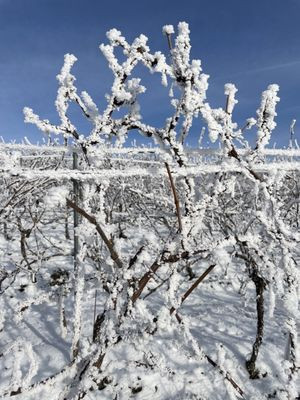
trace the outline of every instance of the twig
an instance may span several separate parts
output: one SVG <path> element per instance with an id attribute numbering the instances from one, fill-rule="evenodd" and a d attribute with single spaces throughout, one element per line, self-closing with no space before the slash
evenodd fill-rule
<path id="1" fill-rule="evenodd" d="M 226 98 L 226 103 L 225 110 L 226 114 L 230 115 L 229 110 L 229 95 L 227 95 Z"/>
<path id="2" fill-rule="evenodd" d="M 181 300 L 181 305 L 186 299 L 197 287 L 205 278 L 214 268 L 217 265 L 215 264 L 211 264 L 206 270 L 191 286 L 185 293 L 182 297 Z M 173 306 L 170 310 L 170 314 L 174 314 L 172 313 L 176 310 L 175 309 Z"/>
<path id="3" fill-rule="evenodd" d="M 97 222 L 94 216 L 89 215 L 86 211 L 81 208 L 69 199 L 66 199 L 67 203 L 67 206 L 72 208 L 72 209 L 76 211 L 85 218 L 91 223 L 95 226 L 97 231 L 107 247 L 109 251 L 110 255 L 112 259 L 116 264 L 119 268 L 123 268 L 123 264 L 117 252 L 116 252 L 112 243 L 108 238 L 105 233 L 101 227 Z"/>
<path id="4" fill-rule="evenodd" d="M 95 291 L 94 305 L 94 309 L 93 324 L 93 331 L 94 329 L 94 328 L 96 317 L 97 301 L 97 288 Z"/>
<path id="5" fill-rule="evenodd" d="M 176 207 L 176 211 L 178 222 L 179 228 L 179 232 L 182 232 L 182 224 L 180 208 L 179 202 L 175 186 L 174 182 L 169 166 L 167 162 L 165 162 L 165 164 L 170 182 L 171 187 L 174 199 L 175 207 Z"/>
<path id="6" fill-rule="evenodd" d="M 222 375 L 224 375 L 226 380 L 231 383 L 231 384 L 234 388 L 244 400 L 245 398 L 244 393 L 243 391 L 237 383 L 231 377 L 228 372 L 224 371 L 215 361 L 211 359 L 208 355 L 204 354 L 204 356 L 209 363 L 214 367 L 218 369 Z"/>
<path id="7" fill-rule="evenodd" d="M 143 290 L 153 275 L 158 269 L 161 265 L 156 261 L 155 261 L 150 268 L 143 276 L 140 280 L 138 285 L 138 289 L 134 292 L 131 298 L 132 303 L 135 303 L 136 301 L 140 296 Z"/>
<path id="8" fill-rule="evenodd" d="M 137 290 L 132 294 L 131 300 L 133 303 L 139 298 L 145 287 L 149 281 L 159 268 L 162 264 L 163 263 L 174 263 L 180 260 L 187 259 L 189 259 L 190 255 L 189 252 L 185 251 L 179 255 L 169 255 L 168 257 L 164 257 L 166 252 L 163 252 L 163 253 L 161 257 L 160 262 L 156 260 L 151 266 L 150 268 L 143 276 L 139 281 Z"/>
<path id="9" fill-rule="evenodd" d="M 170 34 L 166 34 L 167 37 L 169 50 L 172 51 L 173 46 L 172 45 L 171 35 Z"/>

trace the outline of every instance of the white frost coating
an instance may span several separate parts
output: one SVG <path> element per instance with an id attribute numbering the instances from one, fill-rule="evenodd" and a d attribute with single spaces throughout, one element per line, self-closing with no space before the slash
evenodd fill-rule
<path id="1" fill-rule="evenodd" d="M 189 39 L 189 34 L 190 32 L 188 23 L 184 22 L 179 22 L 178 27 L 179 36 L 183 35 L 181 36 L 183 37 L 179 40 L 184 39 L 182 38 L 190 40 Z"/>
<path id="2" fill-rule="evenodd" d="M 75 56 L 71 54 L 66 54 L 64 58 L 64 64 L 60 72 L 61 73 L 56 76 L 60 86 L 59 87 L 55 104 L 57 111 L 61 121 L 61 126 L 55 126 L 50 124 L 48 120 L 41 120 L 37 115 L 33 113 L 32 109 L 25 107 L 23 111 L 24 113 L 26 123 L 33 123 L 42 131 L 47 134 L 51 133 L 58 134 L 63 133 L 65 137 L 71 134 L 75 129 L 74 125 L 72 125 L 66 114 L 69 106 L 69 101 L 76 101 L 79 99 L 76 93 L 76 88 L 74 85 L 75 77 L 70 72 L 72 67 L 77 60 Z"/>
<path id="3" fill-rule="evenodd" d="M 167 87 L 168 85 L 167 77 L 165 73 L 162 73 L 162 75 L 161 82 L 164 87 Z"/>
<path id="4" fill-rule="evenodd" d="M 235 99 L 235 95 L 238 90 L 237 89 L 234 84 L 230 83 L 226 83 L 224 87 L 224 92 L 227 97 L 227 104 L 226 111 L 228 114 L 232 114 L 235 104 L 239 103 L 237 102 L 239 101 Z"/>
<path id="5" fill-rule="evenodd" d="M 121 33 L 120 31 L 114 28 L 110 30 L 106 33 L 107 38 L 111 41 L 113 42 L 114 41 L 119 41 L 121 37 L 122 39 Z"/>
<path id="6" fill-rule="evenodd" d="M 64 339 L 67 337 L 67 333 L 66 318 L 65 314 L 64 295 L 64 287 L 62 287 L 59 296 L 59 317 L 60 329 L 63 340 Z"/>
<path id="7" fill-rule="evenodd" d="M 68 196 L 69 192 L 68 188 L 60 186 L 60 187 L 55 186 L 48 190 L 48 192 L 44 199 L 45 205 L 51 207 L 56 207 L 60 205 L 64 206 L 66 203 L 66 197 Z"/>
<path id="8" fill-rule="evenodd" d="M 16 323 L 19 323 L 22 319 L 25 311 L 26 312 L 30 307 L 30 306 L 34 304 L 35 305 L 41 304 L 45 302 L 49 302 L 50 300 L 50 294 L 48 293 L 42 293 L 44 294 L 39 294 L 39 296 L 32 299 L 33 298 L 24 301 L 19 304 L 17 309 L 16 310 L 15 319 Z"/>
<path id="9" fill-rule="evenodd" d="M 222 344 L 218 344 L 217 347 L 217 355 L 218 365 L 224 376 L 227 373 L 224 371 L 228 371 L 228 369 L 226 361 L 226 351 Z M 229 384 L 228 380 L 224 379 L 224 382 L 228 396 L 228 400 L 235 400 L 237 399 L 236 392 L 232 385 Z"/>
<path id="10" fill-rule="evenodd" d="M 78 349 L 81 332 L 82 324 L 82 305 L 84 288 L 85 284 L 83 266 L 80 261 L 84 260 L 85 247 L 83 247 L 80 252 L 77 258 L 78 263 L 80 270 L 79 270 L 76 282 L 76 289 L 74 309 L 73 324 L 73 334 L 71 350 L 71 355 L 75 356 L 79 348 Z"/>
<path id="11" fill-rule="evenodd" d="M 216 248 L 213 254 L 214 254 L 214 259 L 216 264 L 226 268 L 229 264 L 230 266 L 231 259 L 227 251 L 222 247 L 218 247 L 220 248 Z"/>
<path id="12" fill-rule="evenodd" d="M 4 326 L 5 318 L 4 313 L 1 309 L 0 312 L 0 332 L 1 332 Z"/>
<path id="13" fill-rule="evenodd" d="M 295 133 L 295 129 L 296 119 L 293 119 L 290 126 L 290 140 L 289 147 L 292 148 L 293 146 L 293 140 Z M 296 142 L 295 144 L 298 142 L 294 141 Z"/>
<path id="14" fill-rule="evenodd" d="M 184 22 L 180 22 L 178 25 L 178 34 L 175 41 L 175 46 L 172 51 L 172 56 L 173 64 L 175 71 L 175 73 L 179 78 L 184 76 L 189 73 L 190 55 L 190 49 L 191 49 L 189 33 L 189 28 L 188 24 Z M 177 85 L 182 85 L 181 81 L 179 80 Z"/>
<path id="15" fill-rule="evenodd" d="M 71 69 L 76 61 L 77 61 L 77 58 L 72 54 L 65 54 L 64 59 L 64 64 L 60 72 L 61 73 L 57 75 L 57 79 L 61 85 L 72 88 L 75 77 L 70 73 Z"/>
<path id="16" fill-rule="evenodd" d="M 180 284 L 180 274 L 177 273 L 176 269 L 174 269 L 169 281 L 168 295 L 170 304 L 176 309 L 180 306 L 180 301 L 178 300 L 179 298 L 177 294 Z"/>
<path id="17" fill-rule="evenodd" d="M 89 94 L 85 91 L 84 90 L 81 94 L 82 99 L 87 109 L 89 115 L 93 121 L 96 121 L 99 117 L 99 113 L 98 109 L 96 105 Z"/>
<path id="18" fill-rule="evenodd" d="M 99 47 L 105 57 L 106 58 L 110 68 L 111 69 L 114 71 L 119 71 L 121 70 L 121 66 L 119 64 L 113 52 L 113 46 L 101 44 Z"/>
<path id="19" fill-rule="evenodd" d="M 167 25 L 163 26 L 163 30 L 162 28 L 163 33 L 169 35 L 174 34 L 174 29 L 173 25 Z"/>
<path id="20" fill-rule="evenodd" d="M 252 118 L 248 118 L 246 121 L 246 129 L 250 129 L 255 125 L 256 125 L 257 122 L 255 118 L 251 117 Z"/>
<path id="21" fill-rule="evenodd" d="M 40 121 L 38 116 L 35 114 L 34 113 L 32 109 L 28 107 L 24 107 L 23 111 L 24 113 L 25 118 L 24 122 L 27 123 L 33 123 L 37 125 L 38 125 Z"/>
<path id="22" fill-rule="evenodd" d="M 115 90 L 113 94 L 114 94 L 117 101 L 121 103 L 123 102 L 130 101 L 131 99 L 131 93 L 127 92 L 124 87 L 121 89 Z"/>
<path id="23" fill-rule="evenodd" d="M 273 84 L 268 86 L 267 90 L 262 93 L 262 96 L 260 108 L 257 111 L 257 125 L 258 129 L 257 136 L 257 145 L 258 149 L 263 149 L 269 142 L 272 132 L 276 126 L 274 119 L 277 114 L 275 110 L 277 102 L 281 99 L 277 95 L 279 88 L 278 84 Z"/>
<path id="24" fill-rule="evenodd" d="M 294 128 L 296 123 L 296 119 L 293 119 L 290 126 L 290 130 L 293 135 L 294 133 Z"/>
<path id="25" fill-rule="evenodd" d="M 218 138 L 223 129 L 221 124 L 218 122 L 224 120 L 225 114 L 224 110 L 220 109 L 211 109 L 207 102 L 206 102 L 201 110 L 202 115 L 206 122 L 208 126 L 209 137 L 212 143 L 214 143 Z"/>
<path id="26" fill-rule="evenodd" d="M 217 345 L 217 350 L 218 364 L 222 369 L 224 366 L 226 354 L 224 347 L 220 344 Z"/>
<path id="27" fill-rule="evenodd" d="M 289 288 L 286 292 L 284 298 L 284 304 L 286 309 L 291 316 L 296 319 L 298 317 L 299 313 L 299 306 L 298 291 L 296 285 L 294 285 L 289 287 Z"/>
<path id="28" fill-rule="evenodd" d="M 142 34 L 140 34 L 139 37 L 134 40 L 133 45 L 138 46 L 142 45 L 143 47 L 144 45 L 145 50 L 148 50 L 146 45 L 148 41 L 148 37 L 146 35 Z"/>
<path id="29" fill-rule="evenodd" d="M 59 127 L 55 126 L 51 124 L 50 124 L 48 120 L 41 120 L 38 115 L 34 113 L 32 109 L 28 107 L 24 107 L 23 111 L 25 119 L 24 120 L 25 123 L 31 123 L 35 125 L 43 132 L 47 134 L 52 133 L 57 134 L 57 135 L 62 133 L 64 131 Z"/>
<path id="30" fill-rule="evenodd" d="M 165 55 L 160 52 L 155 52 L 154 55 L 155 62 L 155 66 L 153 67 L 153 71 L 158 72 L 160 72 L 165 71 L 166 67 L 166 59 Z"/>
<path id="31" fill-rule="evenodd" d="M 77 97 L 76 93 L 76 89 L 73 83 L 76 79 L 70 72 L 73 66 L 77 59 L 74 55 L 70 54 L 66 54 L 64 57 L 64 64 L 61 70 L 60 74 L 57 75 L 57 79 L 60 84 L 58 91 L 57 96 L 55 103 L 57 111 L 60 117 L 62 127 L 69 131 L 73 131 L 75 128 L 70 122 L 66 114 L 69 106 L 69 100 L 75 100 L 76 102 Z"/>
<path id="32" fill-rule="evenodd" d="M 272 286 L 270 286 L 269 291 L 269 305 L 268 312 L 269 318 L 273 318 L 274 314 L 275 307 L 276 301 L 276 297 Z"/>
<path id="33" fill-rule="evenodd" d="M 28 386 L 31 382 L 33 377 L 37 374 L 38 370 L 38 363 L 34 352 L 31 343 L 27 342 L 28 343 L 23 343 L 24 348 L 26 355 L 27 353 L 29 364 L 30 362 L 30 366 L 26 375 L 23 380 L 23 385 Z"/>
<path id="34" fill-rule="evenodd" d="M 130 80 L 129 80 L 127 85 L 130 92 L 131 94 L 136 96 L 138 94 L 143 93 L 147 90 L 146 89 L 144 86 L 140 85 L 141 79 L 139 78 L 134 78 Z"/>
<path id="35" fill-rule="evenodd" d="M 193 61 L 192 59 L 191 66 L 191 70 L 193 73 L 193 75 L 197 77 L 198 79 L 201 71 L 201 60 L 195 59 Z"/>
<path id="36" fill-rule="evenodd" d="M 296 363 L 298 364 L 300 360 L 300 355 L 298 345 L 298 333 L 296 320 L 290 318 L 285 322 L 285 326 L 292 337 L 295 344 L 296 344 L 296 348 L 292 350 L 290 337 L 287 344 L 286 354 L 285 355 L 288 361 L 291 357 L 291 351 L 294 351 L 294 355 Z"/>
<path id="37" fill-rule="evenodd" d="M 22 350 L 24 345 L 24 341 L 20 338 L 16 338 L 18 339 L 12 344 L 11 349 L 13 351 L 13 355 L 14 359 L 13 361 L 11 378 L 10 383 L 10 390 L 17 391 L 21 386 L 22 388 L 22 373 L 21 364 L 23 356 L 23 352 Z"/>

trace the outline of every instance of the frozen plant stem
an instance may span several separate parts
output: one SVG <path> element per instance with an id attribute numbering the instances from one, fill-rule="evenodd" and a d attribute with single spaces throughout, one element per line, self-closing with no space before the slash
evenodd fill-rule
<path id="1" fill-rule="evenodd" d="M 171 51 L 172 49 L 172 44 L 171 35 L 169 34 L 166 35 L 167 37 L 169 50 Z"/>
<path id="2" fill-rule="evenodd" d="M 167 162 L 165 162 L 165 164 L 170 182 L 171 187 L 173 195 L 175 205 L 176 209 L 177 218 L 178 220 L 179 232 L 182 232 L 182 223 L 180 207 L 179 200 L 177 194 L 176 189 L 173 178 L 171 172 L 170 168 Z"/>
<path id="3" fill-rule="evenodd" d="M 264 326 L 264 294 L 265 284 L 264 279 L 259 276 L 256 269 L 254 269 L 251 275 L 251 279 L 255 285 L 256 293 L 256 298 L 257 320 L 257 330 L 255 342 L 254 342 L 250 359 L 246 363 L 246 367 L 249 373 L 251 379 L 259 379 L 259 372 L 256 367 L 256 363 L 259 351 L 261 345 L 263 340 Z"/>
<path id="4" fill-rule="evenodd" d="M 79 239 L 77 229 L 79 225 L 79 215 L 77 210 L 73 208 L 74 228 L 74 271 L 76 275 L 77 269 L 77 265 L 78 261 L 77 258 L 79 251 Z M 75 204 L 78 205 L 79 199 L 79 183 L 75 178 L 73 181 L 73 187 Z M 73 154 L 73 169 L 76 170 L 78 169 L 78 155 L 76 151 L 74 151 Z"/>
<path id="5" fill-rule="evenodd" d="M 214 268 L 217 265 L 215 264 L 211 265 L 206 269 L 206 270 L 191 286 L 185 293 L 182 297 L 181 299 L 181 303 L 183 303 L 187 298 L 197 287 L 205 278 Z M 173 306 L 170 310 L 170 314 L 174 314 L 172 313 L 176 310 L 175 309 Z M 180 317 L 179 317 L 176 312 L 176 316 L 179 323 L 180 321 Z"/>
<path id="6" fill-rule="evenodd" d="M 257 321 L 256 337 L 252 347 L 252 352 L 249 360 L 246 361 L 246 367 L 248 372 L 251 379 L 259 379 L 259 371 L 256 367 L 256 362 L 258 357 L 259 351 L 261 345 L 263 340 L 264 328 L 264 292 L 266 285 L 265 279 L 260 276 L 259 272 L 258 267 L 255 260 L 251 255 L 250 250 L 246 241 L 241 241 L 237 238 L 242 254 L 238 256 L 245 261 L 248 271 L 249 276 L 253 283 L 255 287 L 256 299 Z"/>
<path id="7" fill-rule="evenodd" d="M 116 264 L 119 268 L 122 268 L 123 266 L 122 262 L 114 248 L 114 247 L 111 241 L 110 241 L 105 233 L 101 227 L 97 222 L 94 216 L 92 216 L 87 213 L 73 202 L 71 200 L 67 199 L 67 206 L 70 207 L 77 212 L 82 216 L 85 218 L 95 226 L 97 231 L 109 250 L 111 258 Z"/>

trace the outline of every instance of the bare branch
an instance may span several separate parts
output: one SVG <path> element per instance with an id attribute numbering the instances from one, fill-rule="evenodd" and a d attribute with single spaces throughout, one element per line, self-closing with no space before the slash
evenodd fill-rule
<path id="1" fill-rule="evenodd" d="M 101 227 L 97 222 L 94 216 L 89 215 L 86 211 L 81 208 L 69 199 L 66 199 L 67 203 L 67 206 L 71 208 L 76 211 L 85 218 L 91 223 L 95 226 L 97 231 L 107 247 L 109 251 L 110 255 L 112 259 L 116 264 L 119 268 L 123 268 L 123 264 L 117 252 L 116 252 L 112 243 L 108 238 L 107 236 Z"/>
<path id="2" fill-rule="evenodd" d="M 171 187 L 173 195 L 175 205 L 179 228 L 179 232 L 182 232 L 182 223 L 180 207 L 178 198 L 174 182 L 169 166 L 167 162 L 165 162 L 165 164 L 170 182 Z"/>

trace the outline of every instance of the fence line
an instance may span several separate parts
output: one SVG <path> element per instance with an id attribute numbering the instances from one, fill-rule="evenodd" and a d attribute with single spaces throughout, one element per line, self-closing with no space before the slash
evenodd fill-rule
<path id="1" fill-rule="evenodd" d="M 117 169 L 101 169 L 89 171 L 74 171 L 66 169 L 60 170 L 52 170 L 25 169 L 18 168 L 6 169 L 0 168 L 0 174 L 5 178 L 14 177 L 18 177 L 29 180 L 40 178 L 50 178 L 57 181 L 76 180 L 84 181 L 97 180 L 97 178 L 115 178 L 141 176 L 166 176 L 166 171 L 162 164 L 160 168 L 145 168 L 131 167 L 123 170 Z M 171 172 L 178 177 L 201 175 L 204 174 L 222 172 L 243 172 L 245 169 L 235 164 L 205 165 L 195 166 L 178 169 Z M 300 170 L 300 162 L 279 162 L 281 163 L 263 164 L 252 168 L 253 171 L 262 173 L 276 170 L 285 171 L 289 171 Z"/>
<path id="2" fill-rule="evenodd" d="M 58 152 L 71 153 L 76 152 L 81 153 L 82 151 L 80 148 L 72 146 L 52 146 L 42 145 L 6 143 L 0 143 L 0 152 L 7 150 L 14 150 L 18 151 L 27 150 L 45 152 Z M 158 147 L 123 147 L 119 148 L 106 146 L 98 150 L 108 154 L 152 154 L 165 153 L 165 151 Z M 265 148 L 259 151 L 261 154 L 267 156 L 300 157 L 300 148 L 296 147 L 297 148 Z M 192 148 L 186 147 L 184 151 L 188 154 L 209 155 L 223 155 L 223 150 L 219 148 Z M 238 149 L 238 152 L 243 155 L 250 151 L 247 149 Z"/>
<path id="3" fill-rule="evenodd" d="M 110 166 L 91 167 L 87 170 L 73 168 L 73 157 L 77 152 L 78 148 L 61 146 L 43 146 L 19 144 L 1 144 L 0 145 L 0 176 L 7 178 L 11 176 L 25 179 L 50 178 L 57 181 L 75 180 L 86 181 L 101 178 L 113 178 L 156 175 L 154 176 L 165 176 L 166 172 L 164 164 L 166 153 L 158 148 L 104 148 L 102 154 L 90 156 L 94 161 L 99 162 L 110 161 Z M 185 168 L 176 168 L 173 173 L 178 177 L 183 176 L 192 176 L 220 172 L 240 172 L 244 170 L 236 160 L 224 161 L 223 155 L 224 151 L 220 149 L 193 149 L 187 148 L 186 152 L 189 162 Z M 274 170 L 288 171 L 300 170 L 300 149 L 265 149 L 260 153 L 261 159 L 252 163 L 251 170 L 262 173 Z M 51 167 L 42 163 L 47 159 L 51 159 L 56 157 L 60 158 L 60 164 Z M 241 157 L 246 157 L 250 152 L 244 149 L 238 149 Z M 26 162 L 34 163 L 26 166 Z"/>

